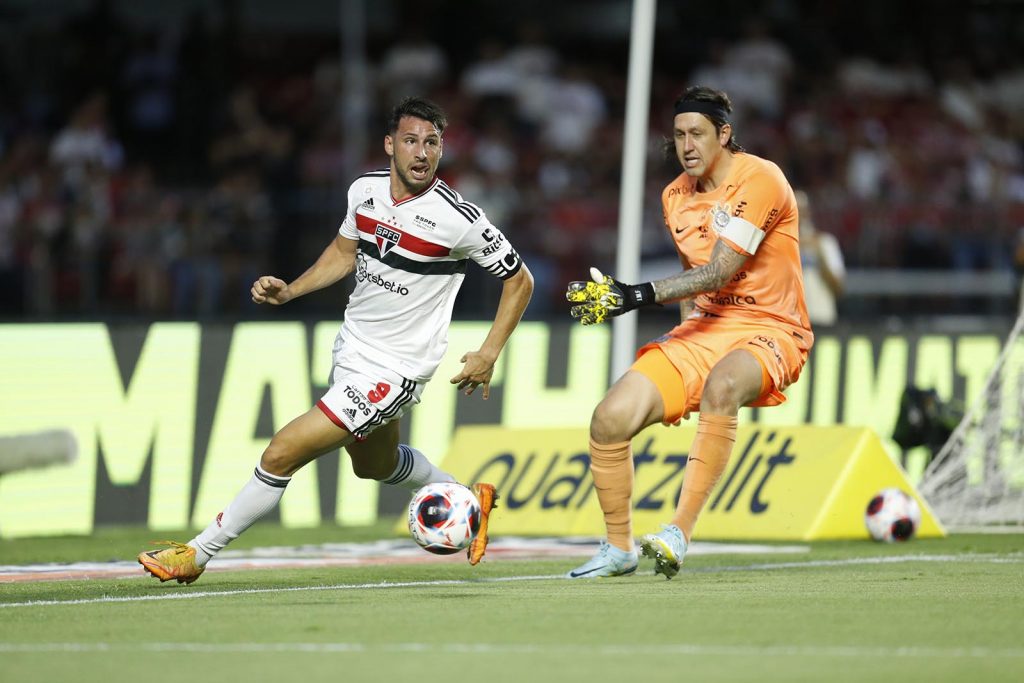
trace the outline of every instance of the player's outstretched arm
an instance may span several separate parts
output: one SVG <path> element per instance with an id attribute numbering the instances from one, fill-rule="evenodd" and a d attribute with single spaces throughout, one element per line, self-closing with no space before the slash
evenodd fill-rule
<path id="1" fill-rule="evenodd" d="M 459 361 L 464 364 L 461 372 L 450 379 L 450 383 L 458 385 L 457 389 L 471 395 L 478 386 L 483 386 L 482 395 L 485 400 L 489 398 L 489 386 L 495 363 L 510 336 L 519 322 L 531 298 L 534 287 L 534 279 L 524 262 L 516 274 L 504 281 L 502 291 L 494 321 L 487 336 L 479 350 L 465 353 Z"/>
<path id="2" fill-rule="evenodd" d="M 659 303 L 667 303 L 691 299 L 698 294 L 717 290 L 726 284 L 744 264 L 748 256 L 734 250 L 720 239 L 714 248 L 708 264 L 685 270 L 676 275 L 653 282 L 630 285 L 603 274 L 595 268 L 591 268 L 592 281 L 573 281 L 567 286 L 566 299 L 575 305 L 570 310 L 571 315 L 585 325 L 595 324 L 643 306 Z"/>
<path id="3" fill-rule="evenodd" d="M 331 285 L 348 275 L 354 269 L 356 252 L 358 242 L 338 235 L 325 249 L 316 262 L 294 281 L 289 284 L 274 276 L 261 276 L 254 283 L 251 289 L 252 300 L 258 304 L 266 303 L 280 305 L 305 294 Z"/>
<path id="4" fill-rule="evenodd" d="M 708 263 L 681 272 L 653 283 L 659 303 L 672 302 L 692 298 L 698 294 L 715 291 L 725 286 L 736 273 L 740 270 L 747 259 L 748 255 L 737 251 L 721 239 L 716 242 Z"/>

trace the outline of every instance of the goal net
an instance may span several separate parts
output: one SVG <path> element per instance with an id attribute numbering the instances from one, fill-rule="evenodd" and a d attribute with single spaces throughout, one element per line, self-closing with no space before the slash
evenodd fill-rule
<path id="1" fill-rule="evenodd" d="M 979 397 L 973 398 L 962 420 L 925 470 L 918 488 L 943 523 L 951 528 L 1014 526 L 1024 525 L 1024 341 L 1021 337 L 1024 321 L 1023 312 L 1016 321 Z"/>

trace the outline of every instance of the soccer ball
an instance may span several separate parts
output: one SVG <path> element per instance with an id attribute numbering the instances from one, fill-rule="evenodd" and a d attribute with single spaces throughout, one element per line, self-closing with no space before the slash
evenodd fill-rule
<path id="1" fill-rule="evenodd" d="M 408 509 L 408 524 L 411 535 L 418 544 L 429 552 L 442 555 L 452 554 L 467 548 L 475 537 L 479 529 L 481 514 L 479 502 L 469 488 L 457 483 L 431 483 L 417 490 L 413 496 Z"/>
<path id="2" fill-rule="evenodd" d="M 877 541 L 890 542 L 902 542 L 912 538 L 921 522 L 921 512 L 917 501 L 907 493 L 897 488 L 887 488 L 875 495 L 868 504 L 865 515 L 865 523 L 870 536 Z"/>

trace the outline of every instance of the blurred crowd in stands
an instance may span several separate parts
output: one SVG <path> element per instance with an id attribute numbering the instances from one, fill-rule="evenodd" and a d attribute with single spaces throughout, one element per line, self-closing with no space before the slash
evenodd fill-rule
<path id="1" fill-rule="evenodd" d="M 441 175 L 512 237 L 539 280 L 531 316 L 562 313 L 564 282 L 585 275 L 589 264 L 614 269 L 629 35 L 600 39 L 524 13 L 513 23 L 467 16 L 466 3 L 427 2 L 400 6 L 392 27 L 372 30 L 365 40 L 371 90 L 367 130 L 346 127 L 343 73 L 336 25 L 314 32 L 247 28 L 243 0 L 224 0 L 168 26 L 125 21 L 113 1 L 41 22 L 9 15 L 0 61 L 0 318 L 35 319 L 121 315 L 172 318 L 258 315 L 248 298 L 249 284 L 261 272 L 294 279 L 335 235 L 353 173 L 386 166 L 381 143 L 386 112 L 404 94 L 430 95 L 450 112 Z M 760 3 L 723 2 L 719 12 L 739 17 L 697 37 L 683 10 L 661 5 L 653 76 L 643 253 L 646 260 L 670 258 L 674 252 L 661 224 L 660 189 L 678 170 L 662 153 L 674 99 L 687 84 L 724 88 L 733 99 L 736 139 L 750 151 L 775 160 L 813 205 L 817 227 L 839 238 L 848 268 L 1010 270 L 1024 264 L 1018 238 L 1024 222 L 1024 13 L 999 3 L 937 3 L 931 28 L 916 30 L 903 10 L 872 2 L 845 9 L 818 3 L 767 0 Z M 498 285 L 484 278 L 463 294 L 460 313 L 491 310 Z M 337 316 L 344 296 L 337 292 L 295 309 Z M 492 3 L 480 2 L 473 11 L 485 14 Z"/>

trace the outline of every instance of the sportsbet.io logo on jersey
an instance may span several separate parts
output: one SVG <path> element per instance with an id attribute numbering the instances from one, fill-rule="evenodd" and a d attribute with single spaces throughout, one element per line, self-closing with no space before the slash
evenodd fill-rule
<path id="1" fill-rule="evenodd" d="M 505 240 L 503 236 L 499 234 L 496 241 L 492 241 L 488 246 L 486 246 L 482 252 L 482 256 L 488 256 L 498 251 L 503 248 Z M 488 239 L 494 240 L 493 236 Z M 485 232 L 485 237 L 487 237 L 487 233 Z"/>
<path id="2" fill-rule="evenodd" d="M 359 283 L 367 282 L 399 295 L 404 296 L 409 295 L 409 289 L 405 286 L 395 282 L 386 279 L 377 274 L 368 272 L 366 257 L 362 252 L 357 253 L 356 278 Z"/>

